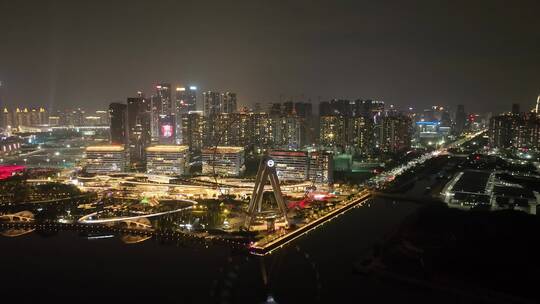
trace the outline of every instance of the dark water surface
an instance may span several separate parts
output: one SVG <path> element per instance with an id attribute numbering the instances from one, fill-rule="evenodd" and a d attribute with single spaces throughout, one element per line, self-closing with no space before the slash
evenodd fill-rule
<path id="1" fill-rule="evenodd" d="M 146 297 L 157 302 L 196 303 L 263 303 L 272 297 L 278 303 L 332 302 L 338 300 L 346 302 L 375 301 L 421 301 L 434 297 L 424 290 L 413 290 L 409 287 L 389 282 L 379 282 L 354 273 L 353 266 L 376 242 L 381 240 L 418 206 L 403 202 L 395 203 L 377 199 L 368 207 L 357 207 L 273 254 L 262 258 L 223 246 L 192 243 L 151 239 L 135 244 L 125 244 L 118 236 L 90 240 L 79 232 L 66 231 L 54 232 L 34 232 L 17 237 L 0 237 L 0 257 L 2 273 L 0 280 L 1 293 L 6 296 L 15 294 L 23 298 L 57 299 L 62 296 L 73 297 L 80 301 L 93 301 L 94 297 L 106 297 L 110 300 L 140 300 Z"/>

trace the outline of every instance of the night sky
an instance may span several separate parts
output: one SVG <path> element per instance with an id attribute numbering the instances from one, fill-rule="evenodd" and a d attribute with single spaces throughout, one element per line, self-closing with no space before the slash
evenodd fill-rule
<path id="1" fill-rule="evenodd" d="M 153 84 L 161 81 L 198 86 L 200 90 L 237 91 L 240 104 L 266 103 L 289 99 L 318 101 L 333 98 L 375 98 L 404 107 L 424 107 L 432 104 L 465 105 L 467 110 L 496 112 L 509 110 L 511 103 L 521 103 L 522 108 L 532 107 L 540 90 L 540 1 L 472 1 L 200 1 L 26 1 L 0 0 L 0 73 L 2 106 L 46 106 L 58 109 L 76 106 L 92 109 L 105 108 L 109 102 L 121 101 L 141 90 L 150 93 Z"/>

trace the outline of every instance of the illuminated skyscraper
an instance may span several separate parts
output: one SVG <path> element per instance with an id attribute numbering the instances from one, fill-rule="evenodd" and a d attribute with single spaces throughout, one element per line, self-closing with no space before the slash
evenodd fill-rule
<path id="1" fill-rule="evenodd" d="M 8 126 L 12 126 L 12 121 L 11 114 L 7 108 L 4 108 L 1 113 L 0 120 L 0 128 L 5 129 L 9 128 L 8 127 Z"/>
<path id="2" fill-rule="evenodd" d="M 218 92 L 217 92 L 208 91 L 203 93 L 204 109 L 204 115 L 208 117 L 211 116 L 216 115 L 221 113 L 221 103 L 222 95 Z"/>
<path id="3" fill-rule="evenodd" d="M 382 118 L 380 130 L 380 149 L 385 152 L 393 153 L 405 151 L 411 148 L 412 127 L 412 123 L 410 118 L 404 115 L 396 115 L 394 116 L 386 116 Z"/>
<path id="4" fill-rule="evenodd" d="M 489 130 L 489 138 L 490 146 L 494 148 L 535 149 L 540 148 L 540 120 L 535 113 L 524 113 L 520 115 L 510 115 L 506 114 L 495 116 L 490 119 Z"/>
<path id="5" fill-rule="evenodd" d="M 304 123 L 305 119 L 296 115 L 281 115 L 279 116 L 270 116 L 271 121 L 272 135 L 273 136 L 272 141 L 275 147 L 286 149 L 297 149 L 301 148 L 304 144 L 302 131 L 305 130 Z"/>
<path id="6" fill-rule="evenodd" d="M 464 131 L 466 122 L 467 116 L 464 109 L 464 105 L 458 105 L 456 113 L 455 120 L 454 134 L 459 135 Z"/>
<path id="7" fill-rule="evenodd" d="M 171 85 L 168 83 L 162 83 L 156 86 L 156 95 L 160 103 L 160 113 L 158 114 L 163 114 L 167 115 L 173 113 L 173 108 L 171 92 Z"/>
<path id="8" fill-rule="evenodd" d="M 192 111 L 187 114 L 181 115 L 182 133 L 183 134 L 181 144 L 189 146 L 190 150 L 195 151 L 200 151 L 203 146 L 203 138 L 205 130 L 205 118 L 203 115 L 202 111 Z"/>
<path id="9" fill-rule="evenodd" d="M 313 135 L 312 118 L 312 107 L 310 103 L 305 103 L 299 102 L 295 103 L 289 101 L 282 104 L 278 103 L 272 104 L 270 109 L 269 118 L 271 123 L 269 131 L 272 137 L 272 142 L 274 146 L 283 149 L 298 149 L 307 144 L 311 143 L 314 137 L 309 135 Z"/>
<path id="10" fill-rule="evenodd" d="M 521 149 L 538 149 L 540 146 L 540 118 L 534 113 L 527 112 L 522 114 L 519 120 L 519 124 L 518 128 L 515 133 L 515 140 L 514 148 Z"/>
<path id="11" fill-rule="evenodd" d="M 151 98 L 151 117 L 152 140 L 157 141 L 159 140 L 160 126 L 160 117 L 164 115 L 170 116 L 174 114 L 172 101 L 171 96 L 171 85 L 167 83 L 162 83 L 155 86 L 157 92 Z M 172 117 L 167 118 L 172 120 Z"/>
<path id="12" fill-rule="evenodd" d="M 109 107 L 110 123 L 110 140 L 111 144 L 116 145 L 126 145 L 128 142 L 128 132 L 127 109 L 127 105 L 120 103 L 111 103 Z"/>
<path id="13" fill-rule="evenodd" d="M 181 114 L 186 114 L 191 111 L 196 111 L 197 95 L 197 86 L 190 86 L 188 87 L 177 87 L 176 90 L 175 111 L 176 115 Z"/>
<path id="14" fill-rule="evenodd" d="M 340 115 L 330 115 L 326 116 L 320 116 L 320 136 L 319 140 L 320 144 L 326 147 L 342 147 L 346 145 L 346 136 L 347 132 L 346 123 L 346 118 Z"/>
<path id="15" fill-rule="evenodd" d="M 228 114 L 237 112 L 237 102 L 236 93 L 227 92 L 223 94 L 222 93 L 221 104 L 221 113 L 226 113 Z"/>
<path id="16" fill-rule="evenodd" d="M 158 124 L 159 122 L 159 140 L 158 140 L 160 144 L 174 144 L 175 142 L 175 134 L 176 130 L 175 125 L 175 116 L 173 115 L 167 115 L 163 114 L 159 116 Z"/>
<path id="17" fill-rule="evenodd" d="M 515 132 L 518 128 L 519 123 L 517 117 L 513 115 L 498 115 L 500 116 L 495 116 L 490 119 L 489 138 L 490 146 L 494 148 L 507 148 L 512 147 L 515 141 Z"/>
<path id="18" fill-rule="evenodd" d="M 150 100 L 144 98 L 142 94 L 138 97 L 128 98 L 127 101 L 128 123 L 129 151 L 132 163 L 142 163 L 145 158 L 145 148 L 149 146 L 151 142 L 151 113 Z"/>
<path id="19" fill-rule="evenodd" d="M 373 130 L 373 121 L 369 118 L 365 116 L 360 116 L 356 117 L 351 117 L 347 119 L 347 145 L 352 148 L 357 152 L 364 154 L 369 154 L 372 152 L 374 139 Z"/>
<path id="20" fill-rule="evenodd" d="M 26 126 L 30 126 L 31 125 L 30 121 L 30 113 L 27 107 L 21 110 L 17 108 L 14 114 L 14 120 L 13 118 L 14 123 L 14 127 Z"/>
<path id="21" fill-rule="evenodd" d="M 180 144 L 184 142 L 183 137 L 188 135 L 183 132 L 182 124 L 185 116 L 190 112 L 196 111 L 197 91 L 197 86 L 191 86 L 189 87 L 176 87 L 175 110 L 174 112 L 175 116 L 175 143 Z"/>
<path id="22" fill-rule="evenodd" d="M 262 149 L 271 147 L 273 144 L 273 131 L 270 116 L 266 113 L 249 113 L 250 118 L 249 123 L 248 132 L 250 132 L 250 138 L 249 142 L 253 145 L 255 149 Z"/>

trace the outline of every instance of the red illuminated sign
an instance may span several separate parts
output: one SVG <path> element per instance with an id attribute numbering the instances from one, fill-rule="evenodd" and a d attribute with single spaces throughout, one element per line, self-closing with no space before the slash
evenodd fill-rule
<path id="1" fill-rule="evenodd" d="M 173 134 L 173 129 L 171 125 L 162 125 L 161 127 L 161 131 L 162 137 L 168 138 L 172 136 Z"/>

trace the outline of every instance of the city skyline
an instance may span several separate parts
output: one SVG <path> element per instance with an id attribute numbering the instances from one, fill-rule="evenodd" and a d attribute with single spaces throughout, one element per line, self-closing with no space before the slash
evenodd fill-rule
<path id="1" fill-rule="evenodd" d="M 4 276 L 0 278 L 3 298 L 36 302 L 81 299 L 99 303 L 115 299 L 169 303 L 340 303 L 355 302 L 380 303 L 532 303 L 537 296 L 535 274 L 539 272 L 540 184 L 540 0 L 409 0 L 320 0 L 272 1 L 160 0 L 148 1 L 0 0 L 0 248 Z"/>
<path id="2" fill-rule="evenodd" d="M 237 92 L 240 105 L 276 102 L 288 100 L 317 102 L 337 98 L 351 99 L 366 98 L 380 99 L 403 108 L 413 106 L 421 108 L 433 104 L 444 104 L 454 107 L 463 103 L 472 111 L 484 110 L 487 104 L 495 112 L 505 111 L 507 103 L 520 103 L 522 107 L 533 106 L 539 91 L 540 76 L 536 71 L 540 63 L 540 47 L 536 30 L 540 24 L 533 12 L 538 11 L 538 2 L 523 1 L 509 5 L 499 1 L 454 2 L 442 5 L 419 1 L 412 5 L 369 4 L 362 2 L 341 2 L 330 5 L 321 2 L 283 2 L 266 5 L 251 2 L 247 3 L 156 2 L 140 3 L 116 2 L 105 6 L 102 2 L 85 3 L 82 7 L 71 2 L 55 1 L 28 2 L 21 4 L 1 1 L 2 23 L 7 30 L 0 53 L 0 72 L 2 105 L 46 106 L 50 108 L 95 104 L 96 108 L 104 108 L 111 102 L 123 101 L 138 91 L 151 92 L 153 85 L 163 82 L 198 86 L 200 92 L 209 90 Z M 162 18 L 160 13 L 164 10 L 183 11 L 183 18 Z M 130 16 L 141 16 L 145 22 L 134 22 Z M 203 22 L 201 11 L 206 14 Z"/>

